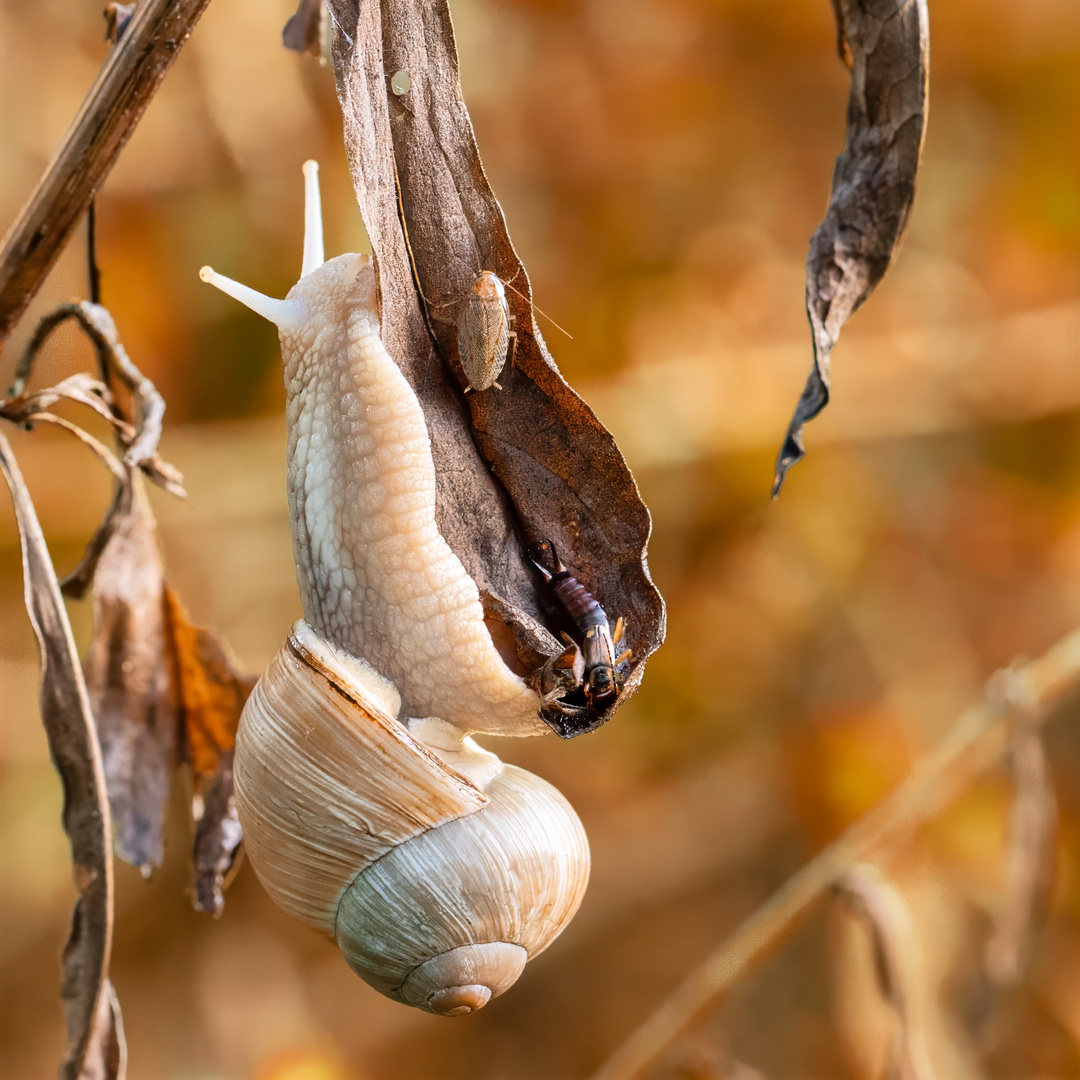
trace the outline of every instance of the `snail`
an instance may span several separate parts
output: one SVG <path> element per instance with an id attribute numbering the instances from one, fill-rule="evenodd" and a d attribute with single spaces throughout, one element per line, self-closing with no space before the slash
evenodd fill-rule
<path id="1" fill-rule="evenodd" d="M 266 297 L 204 267 L 199 276 L 278 325 L 285 369 L 290 521 L 303 613 L 249 698 L 239 723 L 234 763 L 236 801 L 248 853 L 260 882 L 280 907 L 335 939 L 353 971 L 381 993 L 436 1014 L 459 1015 L 474 1011 L 515 982 L 525 962 L 556 938 L 581 903 L 590 868 L 587 839 L 576 813 L 553 786 L 476 745 L 472 734 L 533 735 L 549 730 L 538 715 L 540 699 L 503 661 L 486 627 L 477 586 L 439 532 L 435 520 L 435 475 L 425 419 L 415 394 L 380 340 L 374 268 L 369 256 L 350 254 L 324 260 L 317 166 L 308 161 L 305 171 L 305 237 L 301 278 L 283 301 Z"/>

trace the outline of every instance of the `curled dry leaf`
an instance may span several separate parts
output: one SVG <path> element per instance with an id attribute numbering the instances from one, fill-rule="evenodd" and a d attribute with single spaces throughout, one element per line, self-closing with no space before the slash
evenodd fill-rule
<path id="1" fill-rule="evenodd" d="M 171 642 L 174 652 L 185 739 L 185 759 L 190 763 L 196 781 L 201 782 L 216 776 L 222 755 L 233 748 L 239 716 L 256 680 L 236 671 L 222 643 L 207 629 L 193 625 L 176 593 L 166 585 L 165 596 Z"/>
<path id="2" fill-rule="evenodd" d="M 119 506 L 94 576 L 94 638 L 85 663 L 86 677 L 100 736 L 114 819 L 116 854 L 148 873 L 162 862 L 164 820 L 173 769 L 181 758 L 191 764 L 195 785 L 192 814 L 197 824 L 194 854 L 196 907 L 220 913 L 224 879 L 237 857 L 241 837 L 232 801 L 231 753 L 240 713 L 254 680 L 237 675 L 222 646 L 208 630 L 192 626 L 176 594 L 166 585 L 153 517 L 140 478 L 132 472 L 122 489 Z"/>
<path id="3" fill-rule="evenodd" d="M 232 801 L 231 753 L 239 716 L 254 681 L 237 675 L 221 645 L 209 631 L 192 626 L 176 594 L 166 585 L 154 520 L 140 478 L 132 471 L 120 491 L 119 503 L 94 575 L 94 638 L 85 662 L 86 678 L 98 727 L 114 820 L 116 854 L 149 874 L 163 859 L 163 828 L 173 770 L 181 758 L 191 763 L 195 784 L 193 815 L 197 824 L 194 855 L 197 908 L 220 912 L 224 878 L 237 857 L 240 837 Z"/>
<path id="4" fill-rule="evenodd" d="M 99 1061 L 107 1057 L 108 1036 L 98 1034 L 101 999 L 109 994 L 107 975 L 112 929 L 113 879 L 110 845 L 110 816 L 103 769 L 87 693 L 52 562 L 29 494 L 7 441 L 0 435 L 0 467 L 11 491 L 22 545 L 26 607 L 39 642 L 42 673 L 41 712 L 54 762 L 64 789 L 63 825 L 70 839 L 77 896 L 69 939 L 64 951 L 62 995 L 65 1003 L 68 1049 L 60 1077 L 76 1080 L 95 1067 L 91 1050 Z M 119 1019 L 119 1009 L 113 997 L 108 1008 Z M 111 1026 L 120 1039 L 118 1022 Z"/>
<path id="5" fill-rule="evenodd" d="M 913 200 L 925 125 L 928 70 L 928 18 L 925 0 L 834 0 L 840 56 L 851 70 L 846 144 L 835 165 L 829 211 L 812 237 L 807 262 L 806 305 L 813 337 L 814 363 L 785 437 L 776 466 L 772 495 L 777 496 L 789 468 L 804 456 L 802 428 L 828 404 L 830 389 L 830 355 L 845 322 L 875 288 L 887 269 L 904 233 Z"/>
<path id="6" fill-rule="evenodd" d="M 224 907 L 224 890 L 241 854 L 242 833 L 235 805 L 233 777 L 233 750 L 228 750 L 220 755 L 215 773 L 205 784 L 201 793 L 197 794 L 194 817 L 197 823 L 193 857 L 194 867 L 194 907 L 219 917 Z"/>
<path id="7" fill-rule="evenodd" d="M 13 386 L 18 393 L 0 405 L 0 416 L 27 427 L 39 422 L 58 423 L 90 446 L 117 478 L 116 493 L 80 564 L 64 584 L 69 595 L 80 596 L 94 582 L 94 636 L 84 667 L 103 753 L 105 775 L 116 828 L 116 853 L 148 874 L 162 862 L 164 820 L 172 773 L 182 753 L 191 762 L 196 782 L 193 812 L 198 824 L 195 846 L 196 907 L 220 913 L 224 878 L 236 859 L 241 838 L 231 799 L 231 756 L 237 721 L 252 682 L 238 677 L 210 632 L 192 627 L 174 593 L 166 587 L 153 516 L 137 469 L 171 493 L 184 496 L 180 474 L 156 455 L 165 404 L 151 382 L 142 375 L 119 342 L 112 316 L 103 306 L 87 302 L 61 305 L 40 321 L 17 369 Z M 133 425 L 119 413 L 107 384 L 86 374 L 73 375 L 56 386 L 33 393 L 24 392 L 34 359 L 49 333 L 67 319 L 74 319 L 94 343 L 103 377 L 114 376 L 129 390 L 138 423 Z M 124 452 L 123 465 L 89 434 L 47 410 L 63 400 L 85 405 L 110 424 Z"/>
<path id="8" fill-rule="evenodd" d="M 79 1080 L 124 1080 L 126 1075 L 127 1053 L 122 1017 L 117 996 L 110 981 L 106 980 L 103 992 L 99 1000 L 97 1017 L 90 1044 Z"/>
<path id="9" fill-rule="evenodd" d="M 322 59 L 322 25 L 325 15 L 323 0 L 300 0 L 297 9 L 287 22 L 283 30 L 282 38 L 285 48 Z"/>
<path id="10" fill-rule="evenodd" d="M 172 773 L 178 759 L 179 703 L 173 685 L 170 634 L 164 597 L 163 563 L 158 549 L 155 524 L 140 478 L 132 474 L 122 487 L 119 508 L 112 516 L 111 533 L 99 558 L 93 580 L 94 636 L 85 661 L 85 674 L 98 729 L 115 828 L 116 854 L 148 874 L 163 858 L 163 829 Z"/>
<path id="11" fill-rule="evenodd" d="M 76 571 L 64 583 L 70 595 L 79 596 L 94 582 L 94 636 L 85 663 L 85 674 L 100 739 L 114 823 L 116 853 L 148 874 L 162 862 L 164 820 L 172 773 L 183 747 L 199 785 L 210 785 L 213 799 L 197 792 L 194 809 L 199 828 L 195 851 L 198 907 L 207 896 L 217 899 L 207 910 L 220 910 L 222 879 L 236 858 L 240 834 L 231 805 L 231 766 L 218 764 L 222 754 L 231 750 L 239 715 L 252 683 L 235 674 L 220 644 L 206 631 L 192 627 L 174 593 L 166 587 L 154 520 L 140 476 L 74 424 L 38 410 L 61 399 L 90 405 L 120 430 L 127 426 L 108 409 L 106 387 L 87 376 L 75 376 L 54 388 L 12 399 L 0 406 L 0 414 L 18 423 L 57 422 L 86 442 L 110 468 L 118 482 L 115 497 Z M 218 818 L 205 818 L 202 807 L 208 804 L 217 809 Z"/>
<path id="12" fill-rule="evenodd" d="M 355 0 L 330 0 L 328 7 L 336 26 L 334 57 L 348 153 L 361 213 L 375 254 L 383 341 L 418 395 L 427 420 L 438 480 L 437 519 L 441 532 L 479 586 L 490 623 L 503 622 L 512 632 L 515 658 L 537 686 L 563 648 L 549 628 L 538 577 L 525 556 L 530 545 L 549 539 L 611 617 L 624 616 L 632 662 L 623 691 L 612 706 L 595 710 L 549 698 L 542 714 L 562 737 L 571 737 L 601 725 L 639 684 L 645 660 L 664 639 L 664 604 L 650 578 L 645 555 L 651 520 L 611 435 L 561 377 L 533 319 L 528 278 L 509 238 L 502 211 L 486 180 L 459 83 L 456 48 L 446 0 L 391 0 L 361 5 Z M 480 269 L 490 270 L 514 286 L 507 296 L 517 335 L 515 367 L 506 387 L 464 395 L 466 384 L 457 356 L 456 318 Z M 409 73 L 412 87 L 400 95 L 390 92 L 390 75 L 400 69 Z"/>
<path id="13" fill-rule="evenodd" d="M 176 594 L 166 586 L 165 595 L 183 722 L 185 759 L 190 762 L 194 780 L 193 816 L 196 822 L 194 849 L 194 906 L 218 916 L 223 908 L 223 891 L 240 854 L 242 836 L 233 796 L 233 749 L 239 717 L 256 679 L 237 673 L 223 645 L 210 631 L 192 625 Z"/>

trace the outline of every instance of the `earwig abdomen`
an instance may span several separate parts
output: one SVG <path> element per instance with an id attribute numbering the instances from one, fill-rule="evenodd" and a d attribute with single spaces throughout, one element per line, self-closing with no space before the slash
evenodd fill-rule
<path id="1" fill-rule="evenodd" d="M 568 572 L 564 570 L 553 577 L 551 584 L 556 597 L 576 626 L 583 631 L 586 627 L 594 625 L 608 625 L 607 617 L 600 605 L 581 583 Z"/>

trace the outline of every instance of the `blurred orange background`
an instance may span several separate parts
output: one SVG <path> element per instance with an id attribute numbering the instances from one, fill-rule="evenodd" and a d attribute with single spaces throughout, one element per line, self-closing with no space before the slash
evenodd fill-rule
<path id="1" fill-rule="evenodd" d="M 1041 651 L 1080 620 L 1080 6 L 1071 0 L 934 0 L 931 12 L 931 106 L 921 183 L 906 243 L 890 274 L 845 331 L 834 356 L 834 404 L 806 430 L 809 453 L 774 505 L 768 499 L 774 456 L 810 363 L 802 268 L 842 142 L 847 86 L 827 0 L 452 0 L 465 91 L 485 165 L 541 305 L 574 339 L 544 329 L 564 373 L 616 435 L 655 518 L 649 563 L 669 606 L 669 634 L 638 695 L 609 726 L 583 739 L 504 742 L 493 749 L 555 782 L 578 808 L 594 844 L 594 879 L 578 919 L 508 994 L 474 1017 L 450 1021 L 395 1006 L 355 979 L 332 947 L 276 910 L 243 868 L 218 922 L 190 910 L 182 797 L 176 797 L 166 866 L 148 883 L 121 865 L 113 973 L 127 1025 L 132 1077 L 165 1080 L 584 1077 L 698 960 L 791 872 L 898 781 L 1003 664 Z M 328 252 L 363 249 L 330 71 L 279 47 L 291 0 L 214 0 L 111 176 L 97 204 L 103 292 L 129 353 L 169 402 L 163 453 L 186 473 L 187 505 L 153 493 L 170 577 L 197 621 L 218 628 L 248 670 L 261 670 L 298 614 L 284 494 L 283 394 L 274 329 L 197 281 L 202 263 L 279 296 L 300 272 L 303 160 L 321 161 Z M 988 775 L 933 825 L 877 861 L 909 903 L 937 1016 L 929 1036 L 940 1076 L 1080 1076 L 1080 739 L 1070 705 L 1047 734 L 1061 810 L 1053 907 L 1025 984 L 994 1000 L 980 972 L 987 931 L 1008 903 L 1005 824 L 1012 791 L 1005 768 Z M 57 963 L 73 896 L 59 792 L 36 711 L 37 652 L 24 614 L 13 516 L 0 499 L 0 1077 L 50 1076 L 63 1055 Z M 661 1077 L 734 1077 L 737 1060 L 772 1077 L 877 1077 L 890 1036 L 863 930 L 829 900 L 659 1067 Z M 106 49 L 98 4 L 7 0 L 0 11 L 0 221 L 14 220 L 100 66 Z M 13 437 L 60 569 L 71 567 L 109 499 L 109 480 L 78 445 L 43 430 Z M 36 318 L 59 300 L 85 295 L 82 235 L 76 237 L 2 355 L 5 382 Z M 89 350 L 65 329 L 40 359 L 38 386 L 90 365 Z M 87 642 L 88 604 L 73 604 L 76 631 Z"/>

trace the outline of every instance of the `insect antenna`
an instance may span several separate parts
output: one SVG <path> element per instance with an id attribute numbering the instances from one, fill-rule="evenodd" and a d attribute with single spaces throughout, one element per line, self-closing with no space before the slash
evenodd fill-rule
<path id="1" fill-rule="evenodd" d="M 505 280 L 503 283 L 505 287 L 510 289 L 523 300 L 531 305 L 532 309 L 549 321 L 555 328 L 567 336 L 568 339 L 573 340 L 573 336 L 545 312 L 537 305 Z"/>

